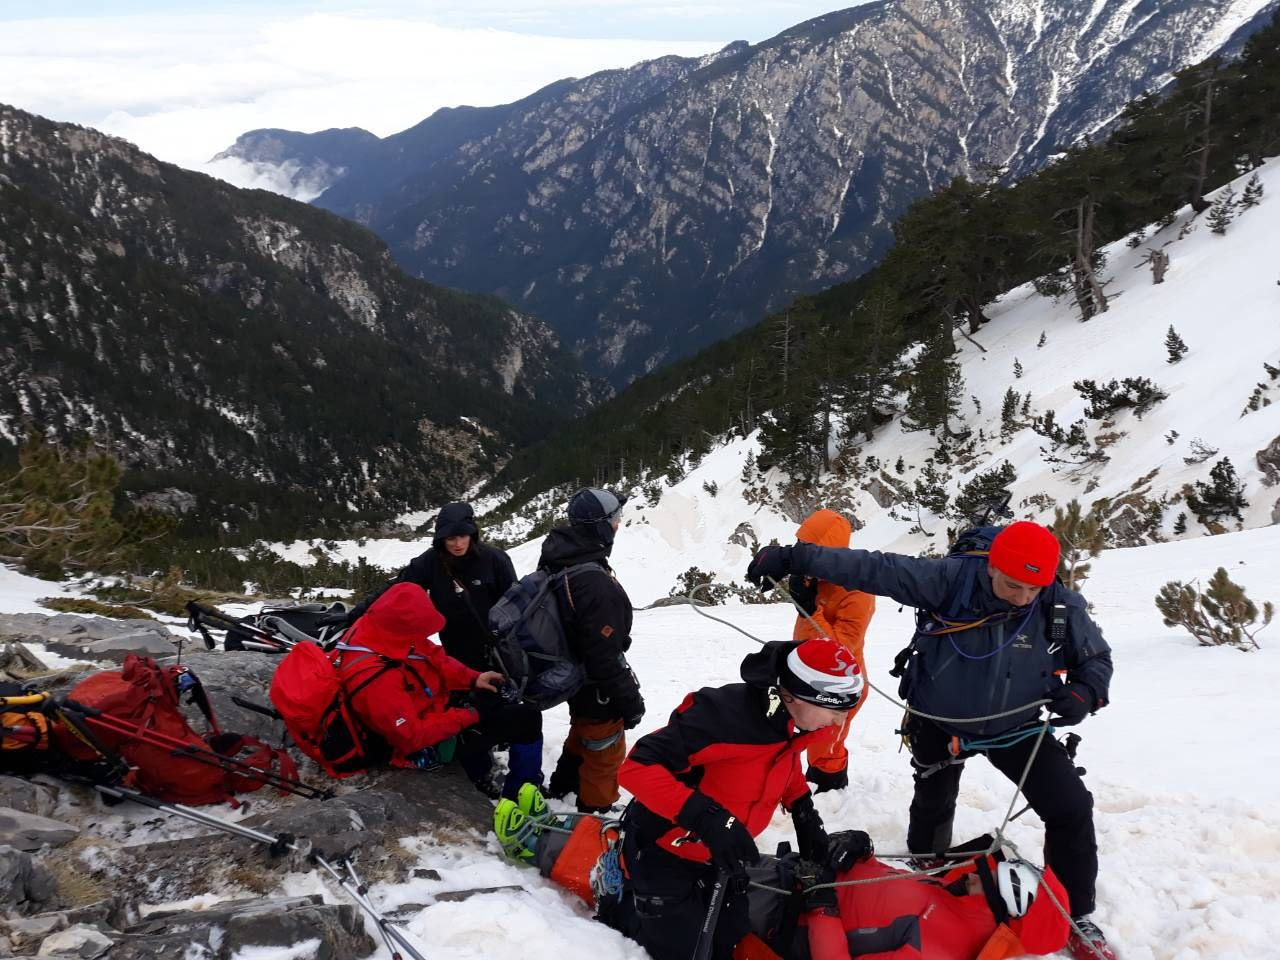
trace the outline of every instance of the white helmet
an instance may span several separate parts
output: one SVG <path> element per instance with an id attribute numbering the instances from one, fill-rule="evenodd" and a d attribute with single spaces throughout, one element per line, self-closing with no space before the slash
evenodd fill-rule
<path id="1" fill-rule="evenodd" d="M 1024 916 L 1034 900 L 1040 880 L 1039 872 L 1027 862 L 1019 860 L 1001 862 L 997 864 L 997 886 L 999 893 L 1010 916 L 1014 918 Z"/>

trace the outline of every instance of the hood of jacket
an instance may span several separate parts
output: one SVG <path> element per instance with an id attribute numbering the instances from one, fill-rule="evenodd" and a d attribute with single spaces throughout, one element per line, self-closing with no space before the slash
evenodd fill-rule
<path id="1" fill-rule="evenodd" d="M 852 527 L 850 521 L 837 512 L 827 509 L 821 509 L 810 515 L 800 526 L 796 535 L 797 540 L 823 547 L 848 548 L 851 540 Z"/>
<path id="2" fill-rule="evenodd" d="M 442 548 L 444 540 L 453 536 L 470 536 L 474 542 L 480 539 L 479 528 L 475 521 L 472 507 L 468 503 L 456 502 L 445 505 L 436 517 L 433 535 L 433 544 L 438 548 Z"/>
<path id="3" fill-rule="evenodd" d="M 612 549 L 612 543 L 603 543 L 591 529 L 583 525 L 573 524 L 554 529 L 544 538 L 538 567 L 552 572 L 582 563 L 595 562 L 609 570 L 607 559 Z"/>
<path id="4" fill-rule="evenodd" d="M 364 646 L 396 659 L 404 659 L 413 647 L 420 648 L 428 637 L 439 632 L 445 626 L 445 618 L 440 614 L 423 588 L 415 583 L 397 583 L 383 593 L 357 622 L 353 632 L 346 642 L 359 646 Z"/>
<path id="5" fill-rule="evenodd" d="M 765 690 L 777 684 L 781 671 L 782 664 L 787 655 L 798 645 L 798 641 L 769 641 L 760 650 L 746 656 L 741 664 L 740 674 L 744 682 L 753 687 Z"/>

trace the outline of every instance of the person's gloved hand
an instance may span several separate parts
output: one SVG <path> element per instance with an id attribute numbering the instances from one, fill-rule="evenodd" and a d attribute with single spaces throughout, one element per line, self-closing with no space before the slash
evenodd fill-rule
<path id="1" fill-rule="evenodd" d="M 790 810 L 793 819 L 800 858 L 820 863 L 826 859 L 828 850 L 828 840 L 822 820 L 815 807 L 811 795 L 806 794 L 791 805 Z"/>
<path id="2" fill-rule="evenodd" d="M 1059 727 L 1077 724 L 1096 708 L 1096 697 L 1091 687 L 1081 682 L 1072 680 L 1045 693 L 1051 702 L 1047 705 L 1048 712 L 1059 715 L 1050 721 L 1054 727 Z"/>
<path id="3" fill-rule="evenodd" d="M 614 700 L 614 704 L 626 730 L 634 729 L 641 721 L 645 713 L 645 704 L 640 692 L 636 691 L 632 693 Z"/>
<path id="4" fill-rule="evenodd" d="M 829 835 L 827 864 L 835 872 L 844 872 L 856 863 L 870 859 L 874 853 L 874 845 L 868 833 L 858 830 L 843 830 Z"/>
<path id="5" fill-rule="evenodd" d="M 817 885 L 831 884 L 835 880 L 834 873 L 829 867 L 802 858 L 796 865 L 794 877 L 797 890 L 803 895 L 803 908 L 806 912 L 811 910 L 834 911 L 839 909 L 836 888 L 824 886 L 819 889 L 811 889 Z"/>
<path id="6" fill-rule="evenodd" d="M 813 793 L 818 794 L 832 790 L 841 790 L 847 788 L 849 784 L 847 768 L 836 772 L 830 772 L 822 770 L 811 764 L 806 771 L 806 780 L 813 785 Z"/>
<path id="7" fill-rule="evenodd" d="M 746 574 L 746 579 L 755 586 L 759 588 L 772 586 L 772 584 L 762 584 L 765 578 L 777 582 L 790 573 L 791 555 L 792 547 L 771 545 L 760 550 L 750 564 Z"/>
<path id="8" fill-rule="evenodd" d="M 316 627 L 344 627 L 349 626 L 351 611 L 343 610 L 326 613 L 317 618 L 315 622 Z"/>
<path id="9" fill-rule="evenodd" d="M 760 862 L 760 855 L 752 835 L 739 820 L 705 794 L 695 791 L 677 814 L 675 822 L 694 833 L 710 852 L 713 865 L 731 874 L 742 874 L 746 867 Z"/>
<path id="10" fill-rule="evenodd" d="M 813 616 L 817 609 L 818 579 L 810 577 L 801 577 L 793 574 L 789 577 L 788 590 L 796 605 L 808 615 Z"/>

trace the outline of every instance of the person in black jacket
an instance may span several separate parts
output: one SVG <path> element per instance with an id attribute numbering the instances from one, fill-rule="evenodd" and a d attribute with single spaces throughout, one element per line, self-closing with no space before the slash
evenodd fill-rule
<path id="1" fill-rule="evenodd" d="M 936 559 L 798 544 L 792 547 L 765 547 L 751 563 L 746 577 L 756 584 L 795 573 L 894 599 L 920 611 L 900 692 L 914 710 L 949 720 L 936 721 L 912 714 L 904 725 L 912 755 L 915 785 L 908 834 L 908 850 L 926 857 L 948 849 L 964 759 L 981 753 L 1006 776 L 1017 783 L 1038 739 L 1034 734 L 1041 710 L 1032 704 L 1047 700 L 1054 726 L 1073 725 L 1107 704 L 1113 668 L 1110 648 L 1080 594 L 1055 581 L 1060 549 L 1051 531 L 1024 520 L 1002 529 L 993 539 L 988 553 Z M 1087 939 L 1072 934 L 1071 950 L 1078 956 L 1107 956 L 1106 939 L 1087 915 L 1093 911 L 1098 863 L 1092 797 L 1066 750 L 1056 739 L 1045 737 L 1028 772 L 1022 791 L 1045 825 L 1045 857 L 1068 891 L 1072 914 Z"/>
<path id="2" fill-rule="evenodd" d="M 626 754 L 625 730 L 637 726 L 645 711 L 637 679 L 624 656 L 630 645 L 633 607 L 607 562 L 620 521 L 624 499 L 608 490 L 585 488 L 574 494 L 568 508 L 569 525 L 552 530 L 544 540 L 538 568 L 554 573 L 575 567 L 554 594 L 572 651 L 585 666 L 586 683 L 569 701 L 571 727 L 549 784 L 548 795 L 559 798 L 576 792 L 578 809 L 585 812 L 606 812 L 619 799 L 618 770 Z"/>
<path id="3" fill-rule="evenodd" d="M 451 503 L 442 508 L 436 519 L 432 547 L 411 561 L 392 583 L 411 582 L 424 588 L 447 623 L 438 637 L 447 654 L 481 673 L 495 668 L 490 652 L 493 640 L 487 624 L 489 611 L 516 579 L 513 563 L 504 551 L 483 543 L 471 506 L 465 503 Z M 499 789 L 492 781 L 492 748 L 499 743 L 510 743 L 509 771 L 501 787 L 502 795 L 514 798 L 521 784 L 528 782 L 541 783 L 542 728 L 540 711 L 531 705 L 485 702 L 474 705 L 481 709 L 482 722 L 459 740 L 459 761 L 478 788 L 493 796 Z M 378 592 L 350 611 L 350 623 L 359 618 L 383 591 Z"/>

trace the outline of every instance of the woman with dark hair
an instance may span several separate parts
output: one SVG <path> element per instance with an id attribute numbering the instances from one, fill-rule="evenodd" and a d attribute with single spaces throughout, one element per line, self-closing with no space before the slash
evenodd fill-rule
<path id="1" fill-rule="evenodd" d="M 392 583 L 412 582 L 426 589 L 446 623 L 439 636 L 447 654 L 479 672 L 496 668 L 491 656 L 493 638 L 487 626 L 489 610 L 516 579 L 513 563 L 505 552 L 483 542 L 470 504 L 451 503 L 442 508 L 436 519 L 432 547 L 412 560 Z M 481 723 L 461 737 L 458 754 L 461 765 L 478 788 L 494 797 L 500 791 L 492 779 L 492 747 L 503 742 L 510 745 L 508 774 L 501 788 L 502 795 L 514 798 L 516 789 L 525 782 L 542 783 L 542 744 L 541 713 L 536 707 L 523 703 L 503 703 L 499 709 L 487 711 Z M 355 607 L 350 618 L 353 623 L 383 591 Z"/>

